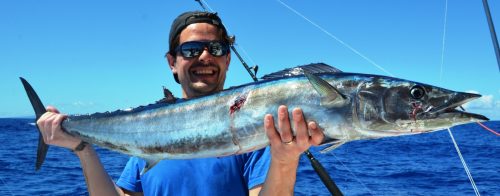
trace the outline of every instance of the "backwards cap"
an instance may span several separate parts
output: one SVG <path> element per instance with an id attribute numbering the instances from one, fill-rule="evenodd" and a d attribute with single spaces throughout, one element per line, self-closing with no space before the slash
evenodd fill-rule
<path id="1" fill-rule="evenodd" d="M 169 51 L 172 52 L 174 51 L 174 42 L 176 38 L 188 25 L 196 23 L 206 23 L 211 24 L 222 30 L 224 35 L 227 35 L 227 32 L 221 20 L 217 15 L 217 13 L 206 12 L 200 11 L 190 11 L 184 13 L 180 15 L 173 21 L 170 32 L 169 39 Z"/>

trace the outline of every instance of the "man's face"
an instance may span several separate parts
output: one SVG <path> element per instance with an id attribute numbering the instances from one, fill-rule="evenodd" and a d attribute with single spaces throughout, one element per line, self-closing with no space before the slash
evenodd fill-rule
<path id="1" fill-rule="evenodd" d="M 178 78 L 183 90 L 183 98 L 190 98 L 217 92 L 223 89 L 224 84 L 230 60 L 230 54 L 219 57 L 212 56 L 206 49 L 198 56 L 189 58 L 183 57 L 179 52 L 175 57 L 168 54 L 167 56 L 170 67 L 173 73 L 178 75 Z M 214 41 L 219 39 L 218 29 L 213 25 L 205 23 L 195 23 L 189 25 L 180 33 L 179 44 L 190 41 Z"/>

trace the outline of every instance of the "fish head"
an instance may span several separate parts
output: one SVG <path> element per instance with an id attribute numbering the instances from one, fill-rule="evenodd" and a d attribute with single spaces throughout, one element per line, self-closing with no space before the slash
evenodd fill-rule
<path id="1" fill-rule="evenodd" d="M 400 79 L 385 77 L 380 77 L 372 80 L 363 85 L 358 92 L 358 117 L 366 129 L 376 131 L 390 135 L 399 135 L 421 133 L 448 128 L 453 126 L 472 122 L 487 121 L 489 119 L 481 115 L 458 110 L 463 104 L 480 97 L 482 95 L 462 92 L 458 92 L 430 85 Z"/>

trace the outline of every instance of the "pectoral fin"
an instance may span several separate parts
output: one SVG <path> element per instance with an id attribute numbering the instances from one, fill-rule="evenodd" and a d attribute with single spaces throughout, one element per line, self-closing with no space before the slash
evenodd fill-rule
<path id="1" fill-rule="evenodd" d="M 153 159 L 149 159 L 145 158 L 146 164 L 142 171 L 141 171 L 140 175 L 142 175 L 149 171 L 152 168 L 158 163 L 162 160 Z"/>
<path id="2" fill-rule="evenodd" d="M 344 140 L 338 140 L 338 141 L 330 143 L 328 144 L 332 144 L 330 146 L 325 148 L 320 151 L 320 153 L 325 153 L 335 149 L 346 143 Z"/>
<path id="3" fill-rule="evenodd" d="M 345 106 L 343 105 L 349 102 L 348 97 L 339 92 L 338 90 L 326 81 L 319 77 L 304 70 L 305 75 L 316 91 L 320 94 L 321 98 L 321 105 L 325 106 L 338 107 Z"/>

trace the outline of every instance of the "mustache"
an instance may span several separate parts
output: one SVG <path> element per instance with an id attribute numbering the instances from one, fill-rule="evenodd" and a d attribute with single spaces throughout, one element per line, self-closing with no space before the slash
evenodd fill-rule
<path id="1" fill-rule="evenodd" d="M 212 67 L 217 69 L 217 71 L 220 71 L 220 67 L 216 64 L 215 63 L 211 63 L 195 62 L 197 63 L 193 63 L 190 68 L 190 69 L 200 67 Z"/>

